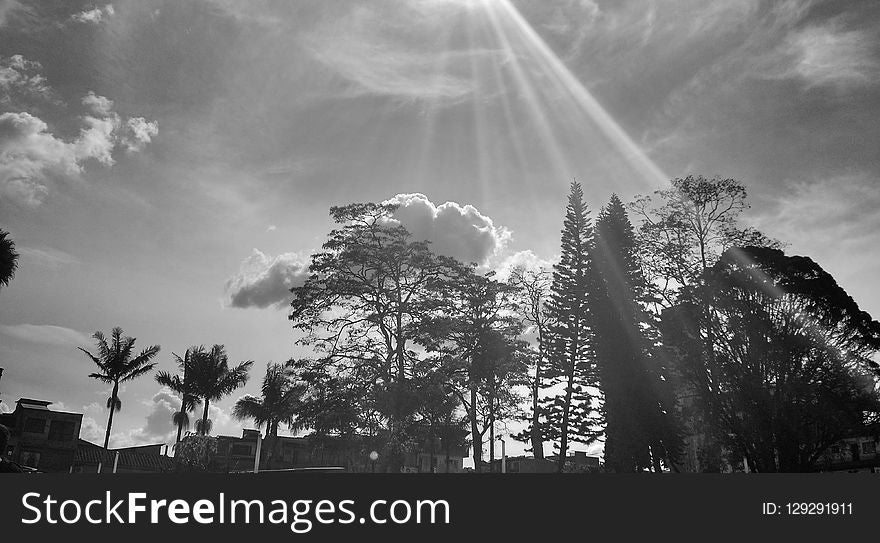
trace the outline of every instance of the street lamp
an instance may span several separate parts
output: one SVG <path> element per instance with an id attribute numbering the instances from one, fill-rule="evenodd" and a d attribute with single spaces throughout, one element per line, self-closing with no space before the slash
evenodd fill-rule
<path id="1" fill-rule="evenodd" d="M 501 473 L 506 473 L 506 443 L 503 437 L 498 437 L 497 440 L 501 442 L 502 447 L 501 466 Z"/>
<path id="2" fill-rule="evenodd" d="M 377 451 L 374 450 L 370 452 L 369 457 L 372 463 L 372 472 L 375 473 L 375 466 L 379 456 Z"/>

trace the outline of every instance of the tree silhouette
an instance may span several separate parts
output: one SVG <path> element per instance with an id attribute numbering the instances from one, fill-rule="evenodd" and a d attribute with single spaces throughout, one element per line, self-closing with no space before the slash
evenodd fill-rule
<path id="1" fill-rule="evenodd" d="M 651 298 L 636 256 L 635 236 L 624 205 L 616 195 L 612 195 L 610 202 L 600 213 L 595 223 L 596 233 L 593 259 L 597 290 L 591 305 L 593 316 L 593 342 L 599 375 L 599 384 L 604 396 L 602 412 L 605 422 L 605 438 L 604 461 L 606 469 L 613 472 L 630 472 L 651 469 L 661 471 L 660 460 L 674 455 L 678 448 L 675 425 L 672 419 L 672 395 L 652 353 L 654 322 L 646 307 Z"/>
<path id="2" fill-rule="evenodd" d="M 287 424 L 289 428 L 294 426 L 300 406 L 300 401 L 305 391 L 305 387 L 294 382 L 293 364 L 287 364 L 269 363 L 263 378 L 260 397 L 246 395 L 238 399 L 233 408 L 232 413 L 236 419 L 252 419 L 257 427 L 266 426 L 267 454 L 265 464 L 271 469 L 273 460 L 276 455 L 278 442 L 278 429 L 281 424 Z"/>
<path id="3" fill-rule="evenodd" d="M 151 361 L 158 353 L 161 348 L 157 345 L 146 348 L 138 355 L 133 357 L 136 338 L 123 336 L 123 331 L 119 326 L 112 329 L 110 344 L 100 331 L 94 333 L 93 337 L 97 342 L 98 354 L 94 355 L 81 347 L 78 348 L 87 355 L 98 367 L 99 371 L 88 376 L 112 385 L 112 391 L 107 403 L 109 414 L 104 443 L 104 449 L 108 448 L 114 413 L 121 410 L 122 403 L 118 396 L 119 384 L 132 380 L 149 372 L 155 367 L 156 363 Z"/>
<path id="4" fill-rule="evenodd" d="M 599 421 L 596 415 L 593 394 L 586 388 L 595 384 L 596 378 L 591 341 L 590 299 L 593 286 L 591 246 L 593 242 L 593 232 L 580 184 L 572 182 L 562 233 L 560 262 L 554 268 L 550 299 L 548 305 L 552 323 L 548 330 L 549 342 L 545 389 L 552 395 L 543 401 L 542 410 L 546 417 L 544 428 L 546 438 L 558 442 L 558 471 L 562 473 L 570 441 L 592 443 L 598 436 L 594 426 Z M 562 392 L 557 391 L 561 384 Z"/>
<path id="5" fill-rule="evenodd" d="M 9 236 L 9 232 L 0 229 L 0 286 L 8 286 L 13 278 L 18 267 L 19 254 L 15 251 L 15 243 Z"/>
<path id="6" fill-rule="evenodd" d="M 177 429 L 176 443 L 180 442 L 183 432 L 187 430 L 190 424 L 189 413 L 193 412 L 198 402 L 198 397 L 194 395 L 191 379 L 194 356 L 204 356 L 204 346 L 196 346 L 187 349 L 183 358 L 176 354 L 172 353 L 181 371 L 181 375 L 173 375 L 164 371 L 157 372 L 156 381 L 162 385 L 181 395 L 181 408 L 173 414 L 172 420 Z"/>
<path id="7" fill-rule="evenodd" d="M 859 307 L 825 270 L 807 257 L 787 256 L 780 250 L 759 247 L 731 248 L 703 275 L 702 284 L 683 292 L 683 303 L 664 316 L 664 341 L 677 352 L 677 369 L 705 408 L 708 430 L 730 453 L 734 463 L 741 458 L 755 471 L 813 471 L 815 462 L 830 445 L 879 417 L 880 405 L 877 390 L 878 366 L 871 358 L 880 348 L 880 325 Z M 713 337 L 713 349 L 707 352 L 699 336 L 709 329 Z"/>
<path id="8" fill-rule="evenodd" d="M 438 287 L 442 278 L 459 265 L 452 259 L 436 255 L 429 250 L 427 241 L 413 241 L 410 234 L 392 218 L 397 205 L 366 203 L 331 208 L 331 216 L 340 227 L 331 231 L 322 251 L 313 255 L 309 277 L 304 286 L 292 289 L 295 295 L 290 316 L 295 328 L 306 332 L 301 344 L 313 346 L 322 357 L 314 363 L 326 366 L 335 375 L 344 379 L 354 378 L 371 384 L 363 405 L 365 409 L 379 415 L 388 434 L 388 451 L 382 456 L 391 471 L 398 471 L 413 436 L 407 433 L 412 426 L 417 406 L 410 381 L 419 356 L 413 349 L 417 331 L 430 312 L 434 300 L 443 297 Z"/>
<path id="9" fill-rule="evenodd" d="M 208 351 L 195 352 L 192 358 L 192 390 L 192 394 L 202 399 L 204 406 L 202 419 L 197 423 L 197 432 L 202 435 L 209 435 L 211 427 L 208 415 L 210 402 L 218 400 L 245 384 L 248 379 L 248 372 L 254 361 L 245 361 L 232 368 L 229 367 L 227 354 L 223 345 L 215 345 Z"/>

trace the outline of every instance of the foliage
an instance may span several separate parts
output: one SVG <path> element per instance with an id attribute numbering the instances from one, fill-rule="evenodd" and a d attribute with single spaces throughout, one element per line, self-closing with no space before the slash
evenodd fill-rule
<path id="1" fill-rule="evenodd" d="M 624 206 L 616 195 L 612 195 L 610 202 L 601 212 L 596 222 L 596 238 L 593 259 L 597 290 L 591 303 L 593 314 L 593 340 L 600 386 L 604 396 L 602 411 L 605 424 L 605 468 L 613 472 L 630 472 L 651 469 L 660 471 L 660 460 L 675 456 L 678 449 L 677 429 L 672 419 L 672 392 L 667 385 L 656 357 L 652 356 L 654 322 L 646 307 L 649 300 L 648 288 L 636 257 L 636 245 L 633 230 Z"/>
<path id="2" fill-rule="evenodd" d="M 174 470 L 177 472 L 204 472 L 208 471 L 216 455 L 218 442 L 217 438 L 204 435 L 190 435 L 185 436 L 175 447 L 174 464 Z"/>
<path id="3" fill-rule="evenodd" d="M 137 378 L 153 370 L 157 363 L 151 361 L 158 353 L 161 348 L 157 345 L 148 347 L 134 357 L 134 346 L 136 339 L 132 337 L 123 336 L 123 331 L 120 327 L 116 327 L 112 330 L 110 343 L 100 331 L 94 333 L 93 337 L 97 342 L 98 354 L 95 355 L 83 348 L 79 347 L 98 367 L 99 371 L 88 376 L 103 382 L 112 385 L 112 391 L 107 403 L 109 417 L 105 435 L 104 448 L 108 447 L 114 412 L 119 411 L 122 405 L 118 393 L 120 384 Z"/>
<path id="4" fill-rule="evenodd" d="M 591 246 L 593 242 L 593 229 L 584 200 L 581 186 L 574 181 L 571 186 L 562 233 L 560 261 L 554 268 L 550 299 L 548 305 L 552 325 L 548 329 L 548 359 L 545 390 L 551 395 L 543 399 L 542 410 L 546 417 L 543 427 L 546 439 L 558 441 L 559 457 L 558 470 L 562 472 L 570 441 L 591 443 L 599 436 L 595 426 L 600 421 L 596 413 L 596 399 L 588 388 L 597 384 L 591 341 L 591 329 L 590 298 L 595 288 L 591 271 L 592 261 Z"/>
<path id="5" fill-rule="evenodd" d="M 198 427 L 199 434 L 207 435 L 210 431 L 208 416 L 210 402 L 218 400 L 245 384 L 248 379 L 248 371 L 253 366 L 253 361 L 240 362 L 236 367 L 229 367 L 227 354 L 223 345 L 214 345 L 209 351 L 201 350 L 196 350 L 191 358 L 192 387 L 191 392 L 194 396 L 201 398 L 204 404 L 203 416 Z"/>
<path id="6" fill-rule="evenodd" d="M 18 267 L 19 254 L 15 251 L 15 243 L 9 236 L 9 232 L 0 229 L 0 286 L 8 286 L 13 278 Z"/>
<path id="7" fill-rule="evenodd" d="M 704 269 L 714 264 L 721 253 L 733 246 L 750 246 L 781 247 L 781 243 L 765 236 L 753 228 L 744 228 L 739 225 L 739 216 L 750 207 L 746 202 L 747 192 L 744 186 L 735 180 L 718 178 L 707 179 L 699 175 L 673 179 L 669 187 L 655 191 L 654 196 L 640 196 L 630 206 L 641 218 L 637 242 L 643 270 L 650 285 L 656 288 L 660 296 L 657 301 L 668 307 L 676 303 L 679 289 L 697 283 Z"/>
<path id="8" fill-rule="evenodd" d="M 704 274 L 703 284 L 685 292 L 684 303 L 666 318 L 665 340 L 677 352 L 680 375 L 704 407 L 710 430 L 735 458 L 744 458 L 754 471 L 811 471 L 815 462 L 831 444 L 877 418 L 880 406 L 877 390 L 878 365 L 870 358 L 880 349 L 880 324 L 864 313 L 827 272 L 807 257 L 787 256 L 777 249 L 751 247 L 730 249 Z M 711 350 L 699 334 L 712 336 Z"/>
<path id="9" fill-rule="evenodd" d="M 176 442 L 181 440 L 182 433 L 188 429 L 190 424 L 189 415 L 195 408 L 198 403 L 198 398 L 194 393 L 192 385 L 190 368 L 193 366 L 193 356 L 201 356 L 204 351 L 203 345 L 186 349 L 184 357 L 172 353 L 181 371 L 181 375 L 173 375 L 164 371 L 157 372 L 156 382 L 181 395 L 181 408 L 172 415 L 172 422 L 178 427 Z"/>

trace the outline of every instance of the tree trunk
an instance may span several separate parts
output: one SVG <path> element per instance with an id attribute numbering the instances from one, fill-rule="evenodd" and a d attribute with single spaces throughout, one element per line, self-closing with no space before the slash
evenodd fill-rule
<path id="1" fill-rule="evenodd" d="M 472 383 L 470 395 L 471 393 L 470 417 L 472 440 L 472 453 L 474 464 L 474 468 L 477 473 L 480 473 L 482 468 L 482 436 L 478 429 L 476 417 L 476 405 L 477 397 L 474 383 L 473 385 Z"/>
<path id="2" fill-rule="evenodd" d="M 115 382 L 112 392 L 110 403 L 110 410 L 107 427 L 105 432 L 104 449 L 107 450 L 108 448 L 110 435 L 113 421 L 114 413 L 115 412 L 118 399 L 118 382 Z"/>
<path id="3" fill-rule="evenodd" d="M 567 455 L 568 439 L 568 428 L 571 405 L 571 401 L 573 389 L 573 371 L 568 378 L 564 405 L 563 408 L 563 417 L 561 427 L 560 442 L 560 446 L 557 469 L 558 474 L 564 472 L 564 467 Z"/>
<path id="4" fill-rule="evenodd" d="M 207 435 L 207 426 L 209 406 L 209 400 L 205 397 L 205 402 L 203 414 L 201 432 L 200 430 L 201 435 Z"/>

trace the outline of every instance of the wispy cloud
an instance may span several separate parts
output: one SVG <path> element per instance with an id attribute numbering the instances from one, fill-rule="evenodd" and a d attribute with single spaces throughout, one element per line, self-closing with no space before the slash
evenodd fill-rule
<path id="1" fill-rule="evenodd" d="M 30 260 L 40 265 L 54 269 L 61 266 L 81 263 L 78 259 L 72 255 L 60 250 L 48 247 L 42 247 L 40 248 L 23 246 L 17 249 L 19 253 L 25 261 Z"/>
<path id="2" fill-rule="evenodd" d="M 92 340 L 85 334 L 73 329 L 60 326 L 52 325 L 16 324 L 18 325 L 0 325 L 0 334 L 20 340 L 33 343 L 57 346 L 84 346 L 89 344 Z"/>
<path id="3" fill-rule="evenodd" d="M 811 26 L 792 32 L 779 47 L 757 62 L 757 75 L 768 78 L 801 80 L 806 88 L 819 87 L 834 87 L 841 89 L 880 82 L 880 63 L 875 55 L 876 35 L 864 30 L 846 30 L 839 22 L 833 21 L 827 24 Z"/>
<path id="4" fill-rule="evenodd" d="M 467 2 L 446 2 L 358 3 L 340 17 L 324 23 L 302 37 L 301 42 L 313 57 L 351 85 L 351 95 L 368 94 L 393 97 L 408 101 L 424 100 L 440 102 L 457 101 L 475 91 L 475 83 L 470 75 L 473 59 L 503 55 L 500 51 L 476 47 L 470 43 L 455 43 L 451 35 L 461 31 L 462 20 L 457 17 L 474 6 Z"/>
<path id="5" fill-rule="evenodd" d="M 71 16 L 71 20 L 77 23 L 94 24 L 98 24 L 107 19 L 115 14 L 115 10 L 112 4 L 108 4 L 102 7 L 97 6 L 91 9 L 76 13 Z"/>

